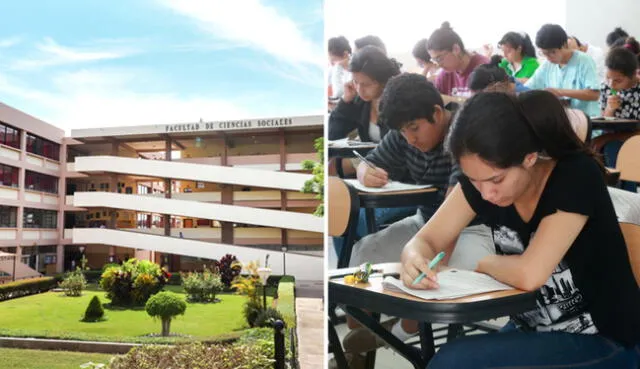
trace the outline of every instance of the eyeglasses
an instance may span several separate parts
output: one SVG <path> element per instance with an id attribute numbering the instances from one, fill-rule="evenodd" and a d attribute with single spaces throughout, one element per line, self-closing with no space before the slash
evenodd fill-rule
<path id="1" fill-rule="evenodd" d="M 433 61 L 441 66 L 442 62 L 446 56 L 450 53 L 451 53 L 450 51 L 446 51 L 441 54 L 434 57 L 432 57 L 432 61 Z"/>

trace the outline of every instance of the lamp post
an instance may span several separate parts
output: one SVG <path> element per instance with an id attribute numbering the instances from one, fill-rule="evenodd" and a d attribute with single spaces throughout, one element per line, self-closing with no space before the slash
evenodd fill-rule
<path id="1" fill-rule="evenodd" d="M 283 253 L 283 275 L 286 275 L 286 253 L 288 249 L 289 248 L 285 245 L 282 245 L 281 249 Z"/>
<path id="2" fill-rule="evenodd" d="M 257 272 L 261 280 L 263 288 L 263 304 L 265 311 L 267 307 L 266 302 L 266 289 L 267 281 L 272 272 L 271 268 L 265 267 L 261 268 L 257 268 Z"/>
<path id="3" fill-rule="evenodd" d="M 84 256 L 85 246 L 79 246 L 78 248 L 81 254 L 81 261 L 80 259 L 81 268 L 84 269 L 85 267 Z"/>

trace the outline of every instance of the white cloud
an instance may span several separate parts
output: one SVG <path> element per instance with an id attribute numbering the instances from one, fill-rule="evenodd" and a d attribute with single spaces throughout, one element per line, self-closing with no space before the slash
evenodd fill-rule
<path id="1" fill-rule="evenodd" d="M 191 121 L 221 119 L 233 119 L 253 116 L 243 109 L 241 97 L 232 100 L 213 96 L 200 95 L 192 96 L 170 93 L 142 93 L 134 91 L 130 87 L 137 73 L 125 70 L 83 70 L 78 72 L 59 74 L 54 77 L 54 88 L 47 91 L 33 89 L 20 81 L 0 74 L 0 95 L 9 95 L 13 97 L 12 101 L 24 101 L 24 105 L 16 107 L 67 131 L 78 128 L 169 123 Z"/>
<path id="2" fill-rule="evenodd" d="M 21 42 L 21 38 L 17 37 L 9 37 L 11 38 L 0 39 L 0 48 L 8 48 L 16 45 L 20 43 Z"/>
<path id="3" fill-rule="evenodd" d="M 265 5 L 259 0 L 214 1 L 206 0 L 157 0 L 177 13 L 195 20 L 200 27 L 217 39 L 224 39 L 264 51 L 288 63 L 304 63 L 323 67 L 325 59 L 321 45 L 317 44 L 305 37 L 298 27 L 295 20 L 279 13 L 275 8 Z"/>
<path id="4" fill-rule="evenodd" d="M 19 70 L 39 68 L 49 66 L 71 64 L 122 58 L 133 54 L 137 52 L 134 48 L 123 45 L 117 45 L 113 46 L 114 41 L 104 42 L 100 42 L 90 47 L 82 47 L 74 48 L 60 45 L 50 37 L 46 37 L 42 42 L 37 44 L 36 48 L 38 52 L 35 56 L 14 61 L 10 68 Z"/>

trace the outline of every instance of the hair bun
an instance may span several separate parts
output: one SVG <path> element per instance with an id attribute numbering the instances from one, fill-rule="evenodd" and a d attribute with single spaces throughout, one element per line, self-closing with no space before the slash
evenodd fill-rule
<path id="1" fill-rule="evenodd" d="M 451 29 L 450 23 L 447 21 L 446 21 L 442 23 L 441 28 L 442 29 Z"/>
<path id="2" fill-rule="evenodd" d="M 498 54 L 491 56 L 490 61 L 490 65 L 498 67 L 501 62 L 503 57 L 500 55 L 496 55 Z"/>

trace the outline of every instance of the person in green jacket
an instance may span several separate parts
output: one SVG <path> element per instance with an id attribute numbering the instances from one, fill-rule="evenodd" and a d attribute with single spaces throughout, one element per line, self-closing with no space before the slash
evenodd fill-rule
<path id="1" fill-rule="evenodd" d="M 522 83 L 524 83 L 532 76 L 539 65 L 536 55 L 535 49 L 531 40 L 526 33 L 507 32 L 498 43 L 503 53 L 504 57 L 499 66 L 505 70 L 509 76 L 513 77 Z"/>

